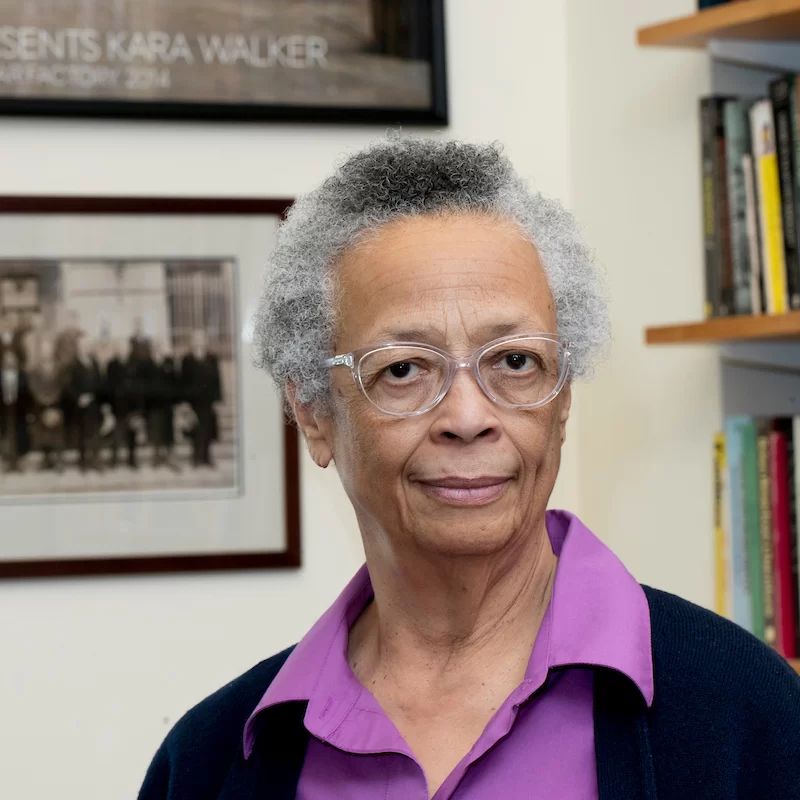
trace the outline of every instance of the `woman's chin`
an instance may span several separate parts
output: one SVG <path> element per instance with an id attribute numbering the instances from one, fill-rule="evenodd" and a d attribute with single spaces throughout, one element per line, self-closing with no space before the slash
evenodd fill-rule
<path id="1" fill-rule="evenodd" d="M 455 557 L 476 556 L 487 556 L 501 551 L 507 546 L 513 535 L 513 528 L 498 525 L 496 517 L 491 523 L 465 526 L 452 522 L 436 524 L 429 521 L 425 526 L 415 532 L 414 537 L 422 550 L 439 555 Z"/>

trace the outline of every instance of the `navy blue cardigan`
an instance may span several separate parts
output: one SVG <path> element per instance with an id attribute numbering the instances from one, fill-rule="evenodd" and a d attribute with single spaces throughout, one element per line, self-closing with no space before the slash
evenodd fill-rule
<path id="1" fill-rule="evenodd" d="M 775 653 L 736 625 L 675 596 L 644 586 L 651 612 L 655 686 L 654 702 L 649 710 L 631 680 L 611 670 L 596 669 L 594 696 L 595 749 L 600 800 L 800 800 L 800 677 Z M 242 739 L 245 722 L 287 657 L 290 649 L 266 660 L 215 693 L 187 713 L 170 732 L 153 759 L 140 792 L 139 800 L 293 800 L 308 741 L 303 722 L 305 703 L 282 704 L 260 714 L 254 753 L 244 761 Z"/>

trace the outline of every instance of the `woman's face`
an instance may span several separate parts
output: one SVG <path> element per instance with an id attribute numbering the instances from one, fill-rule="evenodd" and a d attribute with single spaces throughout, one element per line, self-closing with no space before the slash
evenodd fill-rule
<path id="1" fill-rule="evenodd" d="M 469 370 L 459 369 L 448 394 L 435 408 L 417 417 L 399 418 L 382 413 L 363 397 L 346 367 L 332 368 L 333 414 L 316 416 L 303 409 L 297 415 L 315 462 L 324 466 L 333 458 L 366 538 L 395 552 L 409 547 L 443 555 L 487 555 L 530 533 L 541 521 L 559 469 L 561 447 L 570 404 L 569 385 L 551 403 L 534 410 L 517 410 L 496 405 L 484 395 Z M 442 218 L 423 217 L 392 223 L 342 258 L 339 275 L 340 317 L 334 352 L 346 353 L 371 344 L 410 339 L 434 345 L 462 358 L 480 346 L 507 333 L 557 332 L 555 305 L 536 252 L 513 224 L 482 216 L 454 216 Z M 476 478 L 497 479 L 487 502 L 457 499 L 441 485 Z"/>

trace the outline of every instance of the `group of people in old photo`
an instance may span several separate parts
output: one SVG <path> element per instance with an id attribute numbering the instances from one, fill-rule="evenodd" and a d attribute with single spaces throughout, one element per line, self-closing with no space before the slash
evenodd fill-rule
<path id="1" fill-rule="evenodd" d="M 167 342 L 144 334 L 140 318 L 134 321 L 129 335 L 114 339 L 91 337 L 76 318 L 68 318 L 58 330 L 45 329 L 39 312 L 0 312 L 0 462 L 5 472 L 76 469 L 101 472 L 121 466 L 136 470 L 143 464 L 179 471 L 189 464 L 194 468 L 213 467 L 212 444 L 219 434 L 215 406 L 223 400 L 218 357 L 209 350 L 204 330 L 194 330 L 189 345 L 176 354 Z M 181 458 L 175 445 L 184 440 L 190 444 Z"/>

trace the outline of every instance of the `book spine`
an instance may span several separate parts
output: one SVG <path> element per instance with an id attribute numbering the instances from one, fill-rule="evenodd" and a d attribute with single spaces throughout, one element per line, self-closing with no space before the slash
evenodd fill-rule
<path id="1" fill-rule="evenodd" d="M 790 110 L 792 141 L 792 157 L 794 169 L 793 180 L 794 198 L 795 236 L 800 250 L 800 101 L 800 80 L 793 76 L 789 100 Z"/>
<path id="2" fill-rule="evenodd" d="M 714 176 L 716 225 L 720 275 L 720 316 L 726 316 L 734 313 L 734 272 L 732 255 L 731 228 L 727 172 L 727 143 L 724 122 L 724 108 L 727 102 L 720 100 L 717 109 L 717 124 L 715 144 Z"/>
<path id="3" fill-rule="evenodd" d="M 732 300 L 733 312 L 737 314 L 752 314 L 750 249 L 748 239 L 747 202 L 743 164 L 743 157 L 750 152 L 749 124 L 746 107 L 743 102 L 732 100 L 724 104 L 724 121 L 726 148 L 726 171 L 730 233 L 730 245 L 733 274 L 733 295 Z"/>
<path id="4" fill-rule="evenodd" d="M 794 181 L 795 172 L 794 155 L 794 120 L 791 110 L 791 98 L 794 93 L 795 76 L 786 76 L 770 83 L 770 94 L 773 106 L 779 179 L 780 201 L 783 228 L 784 250 L 789 307 L 794 310 L 800 309 L 800 252 L 798 248 L 798 238 Z"/>
<path id="5" fill-rule="evenodd" d="M 763 640 L 773 648 L 777 643 L 774 578 L 774 553 L 772 527 L 772 513 L 770 479 L 769 439 L 770 435 L 770 420 L 760 420 L 758 426 L 757 452 L 758 466 L 760 523 L 760 547 L 763 594 Z"/>
<path id="6" fill-rule="evenodd" d="M 790 490 L 788 441 L 791 431 L 786 432 L 785 420 L 778 420 L 774 431 L 770 434 L 769 441 L 771 506 L 775 573 L 776 649 L 786 658 L 795 658 L 795 623 L 792 563 Z"/>
<path id="7" fill-rule="evenodd" d="M 782 217 L 780 205 L 780 194 L 774 126 L 771 101 L 767 99 L 755 103 L 750 110 L 751 132 L 755 169 L 762 251 L 762 266 L 766 291 L 767 311 L 772 314 L 785 313 L 788 308 Z"/>
<path id="8" fill-rule="evenodd" d="M 718 432 L 714 436 L 713 448 L 714 452 L 713 462 L 714 468 L 714 553 L 715 575 L 715 611 L 722 616 L 729 616 L 728 601 L 729 592 L 728 587 L 728 561 L 726 553 L 726 534 L 724 517 L 726 460 L 725 455 L 725 433 Z"/>
<path id="9" fill-rule="evenodd" d="M 746 204 L 746 219 L 748 246 L 750 258 L 750 277 L 751 311 L 752 315 L 760 315 L 763 311 L 761 256 L 760 234 L 758 224 L 757 202 L 753 159 L 751 154 L 745 154 L 742 159 L 742 164 L 745 188 Z"/>
<path id="10" fill-rule="evenodd" d="M 751 424 L 748 417 L 731 417 L 725 420 L 725 442 L 729 507 L 729 540 L 728 553 L 730 565 L 730 578 L 731 618 L 740 626 L 752 633 L 752 601 L 748 577 L 748 565 L 742 466 L 742 427 Z"/>
<path id="11" fill-rule="evenodd" d="M 796 415 L 792 418 L 791 435 L 789 442 L 789 450 L 787 457 L 790 470 L 790 480 L 791 534 L 793 589 L 793 600 L 795 619 L 795 653 L 800 654 L 800 571 L 797 558 L 800 557 L 800 548 L 798 541 L 800 533 L 800 416 Z"/>
<path id="12" fill-rule="evenodd" d="M 747 577 L 751 601 L 751 632 L 760 639 L 764 639 L 763 574 L 761 562 L 761 549 L 760 530 L 761 514 L 760 509 L 757 434 L 754 420 L 748 419 L 741 427 L 742 465 L 742 479 L 745 514 L 745 532 L 747 547 Z"/>
<path id="13" fill-rule="evenodd" d="M 722 593 L 720 608 L 720 614 L 728 619 L 733 619 L 733 571 L 731 553 L 731 507 L 729 474 L 727 466 L 728 460 L 728 448 L 724 432 L 722 432 L 723 448 L 723 462 L 721 474 L 721 536 L 719 544 L 719 569 L 721 573 Z"/>
<path id="14" fill-rule="evenodd" d="M 700 100 L 701 132 L 703 217 L 705 272 L 705 295 L 704 314 L 706 318 L 719 316 L 721 311 L 721 255 L 718 245 L 718 230 L 716 205 L 717 189 L 715 182 L 715 167 L 717 156 L 718 104 L 717 98 L 707 97 Z"/>

